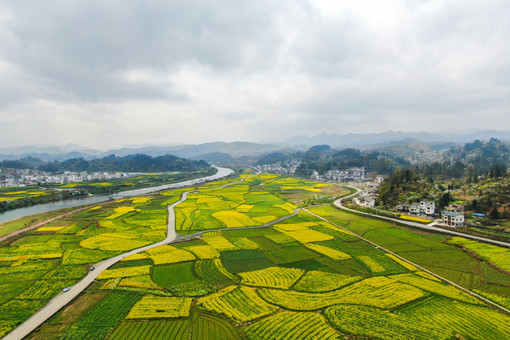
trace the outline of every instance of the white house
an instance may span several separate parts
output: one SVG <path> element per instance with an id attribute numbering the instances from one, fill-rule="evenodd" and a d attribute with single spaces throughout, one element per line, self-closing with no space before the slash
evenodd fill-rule
<path id="1" fill-rule="evenodd" d="M 421 210 L 420 205 L 421 204 L 415 203 L 414 203 L 410 205 L 409 209 L 409 213 L 410 213 L 414 214 L 419 215 Z"/>
<path id="2" fill-rule="evenodd" d="M 433 201 L 421 201 L 420 204 L 420 213 L 423 213 L 427 215 L 433 215 L 435 212 L 435 202 Z"/>
<path id="3" fill-rule="evenodd" d="M 464 215 L 462 214 L 454 213 L 456 212 L 443 211 L 442 214 L 443 221 L 446 225 L 454 227 L 459 227 L 464 225 Z"/>

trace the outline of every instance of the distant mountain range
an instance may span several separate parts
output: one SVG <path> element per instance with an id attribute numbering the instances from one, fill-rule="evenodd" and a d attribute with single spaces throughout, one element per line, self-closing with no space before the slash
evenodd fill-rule
<path id="1" fill-rule="evenodd" d="M 453 143 L 466 143 L 478 139 L 483 140 L 487 140 L 492 137 L 506 141 L 510 141 L 510 131 L 487 130 L 460 134 L 454 133 L 449 134 L 445 133 L 411 132 L 393 131 L 389 131 L 381 133 L 369 134 L 331 134 L 323 133 L 312 137 L 306 136 L 298 136 L 288 139 L 284 144 L 293 146 L 302 145 L 309 146 L 323 144 L 338 147 L 364 147 L 377 144 L 393 144 L 400 141 L 406 141 L 426 143 L 435 143 L 435 144 L 448 142 Z"/>
<path id="2" fill-rule="evenodd" d="M 0 148 L 0 160 L 11 160 L 31 156 L 47 161 L 81 158 L 88 160 L 104 157 L 113 154 L 120 157 L 136 154 L 144 154 L 154 157 L 162 156 L 168 154 L 195 160 L 202 159 L 212 163 L 227 164 L 235 159 L 252 159 L 274 151 L 290 151 L 307 150 L 310 146 L 324 144 L 337 148 L 379 149 L 388 146 L 411 145 L 424 145 L 433 150 L 447 149 L 457 144 L 471 142 L 476 139 L 487 140 L 493 137 L 505 141 L 510 141 L 510 131 L 487 130 L 452 134 L 444 133 L 412 132 L 390 131 L 372 134 L 329 134 L 325 133 L 315 136 L 295 136 L 282 143 L 221 142 L 216 142 L 200 144 L 174 145 L 149 145 L 133 146 L 105 151 L 84 147 L 76 144 L 68 144 L 63 146 L 41 145 Z"/>

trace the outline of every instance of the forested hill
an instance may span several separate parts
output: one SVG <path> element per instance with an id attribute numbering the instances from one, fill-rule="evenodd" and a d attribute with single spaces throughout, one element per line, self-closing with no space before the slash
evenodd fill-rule
<path id="1" fill-rule="evenodd" d="M 118 157 L 114 155 L 107 156 L 103 158 L 91 160 L 85 160 L 82 158 L 78 158 L 62 161 L 44 162 L 36 158 L 29 157 L 20 160 L 4 161 L 0 161 L 0 168 L 32 169 L 50 172 L 74 171 L 77 172 L 85 171 L 92 172 L 98 172 L 102 171 L 109 172 L 159 172 L 190 171 L 207 170 L 211 168 L 209 164 L 204 161 L 198 161 L 190 160 L 171 155 L 166 155 L 157 157 L 153 157 L 143 154 L 136 154 L 123 157 Z"/>
<path id="2" fill-rule="evenodd" d="M 330 170 L 340 169 L 341 170 L 353 167 L 365 167 L 365 170 L 369 172 L 375 171 L 386 175 L 398 167 L 403 167 L 410 166 L 409 162 L 402 158 L 396 157 L 375 151 L 362 151 L 350 148 L 341 150 L 332 149 L 326 145 L 319 145 L 310 148 L 307 152 L 274 152 L 265 155 L 258 160 L 257 165 L 281 163 L 284 164 L 294 160 L 302 162 L 296 170 L 296 175 L 306 176 L 310 176 L 314 170 L 322 174 Z"/>
<path id="3" fill-rule="evenodd" d="M 505 174 L 510 163 L 510 145 L 492 137 L 489 141 L 484 142 L 477 140 L 459 147 L 451 148 L 442 155 L 442 161 L 430 162 L 418 162 L 415 166 L 414 170 L 428 178 L 455 178 L 468 177 L 474 180 L 480 176 L 488 176 L 494 178 L 499 178 Z"/>

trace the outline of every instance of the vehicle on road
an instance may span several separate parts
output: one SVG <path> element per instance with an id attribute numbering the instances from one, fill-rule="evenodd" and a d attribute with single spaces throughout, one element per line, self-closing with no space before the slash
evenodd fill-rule
<path id="1" fill-rule="evenodd" d="M 89 271 L 93 271 L 95 268 L 96 267 L 92 266 L 89 268 Z"/>
<path id="2" fill-rule="evenodd" d="M 68 292 L 70 289 L 70 287 L 65 287 L 65 289 L 64 287 L 62 291 L 64 292 Z"/>

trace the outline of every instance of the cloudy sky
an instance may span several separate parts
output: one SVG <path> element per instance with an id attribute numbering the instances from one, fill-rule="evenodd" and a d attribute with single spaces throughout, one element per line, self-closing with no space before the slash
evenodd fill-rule
<path id="1" fill-rule="evenodd" d="M 224 141 L 282 141 L 294 135 L 315 135 L 321 133 L 378 132 L 393 130 L 432 132 L 465 129 L 510 129 L 510 2 L 506 0 L 405 0 L 309 1 L 305 0 L 207 1 L 172 0 L 114 1 L 54 1 L 3 1 L 0 5 L 0 141 L 1 146 L 35 144 L 63 144 L 71 142 L 104 149 L 130 144 Z"/>

